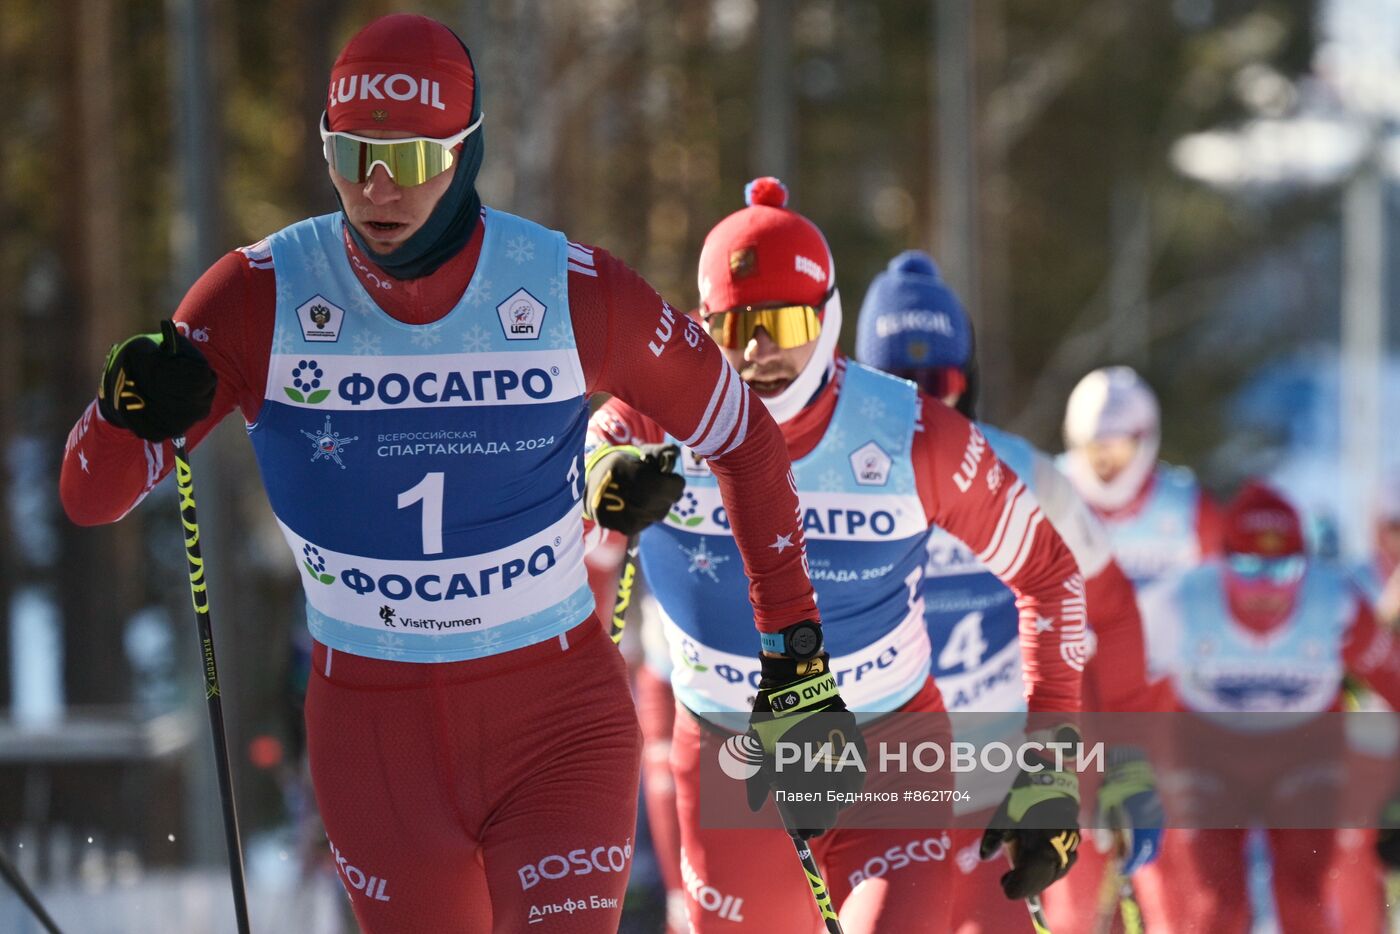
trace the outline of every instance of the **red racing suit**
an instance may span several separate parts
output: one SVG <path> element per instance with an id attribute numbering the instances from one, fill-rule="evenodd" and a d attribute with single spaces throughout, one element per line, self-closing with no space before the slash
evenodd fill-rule
<path id="1" fill-rule="evenodd" d="M 1140 874 L 1139 893 L 1149 929 L 1175 931 L 1195 930 L 1243 934 L 1252 925 L 1246 887 L 1245 830 L 1171 828 L 1164 835 L 1161 859 Z M 1265 639 L 1255 639 L 1260 658 L 1298 627 L 1311 626 L 1315 632 L 1335 632 L 1334 644 L 1319 645 L 1302 659 L 1283 658 L 1282 671 L 1295 673 L 1327 664 L 1329 675 L 1345 673 L 1362 681 L 1393 707 L 1400 702 L 1400 641 L 1377 620 L 1366 598 L 1353 586 L 1343 586 L 1341 599 L 1323 606 L 1336 616 L 1310 615 L 1305 601 Z M 1273 865 L 1273 890 L 1281 930 L 1286 934 L 1342 930 L 1329 915 L 1326 896 L 1328 876 L 1339 835 L 1335 829 L 1267 829 Z M 1201 752 L 1193 758 L 1192 769 L 1218 776 L 1224 794 L 1237 801 L 1264 801 L 1307 814 L 1323 806 L 1318 798 L 1281 799 L 1289 785 L 1274 773 L 1292 774 L 1276 763 L 1285 756 L 1298 756 L 1293 772 L 1301 776 L 1317 768 L 1319 753 L 1315 744 L 1269 733 L 1253 734 L 1231 731 L 1226 746 L 1203 763 Z M 1208 565 L 1152 594 L 1143 606 L 1150 636 L 1164 631 L 1166 641 L 1180 628 L 1179 614 L 1201 618 L 1201 603 L 1184 600 L 1179 595 L 1203 592 L 1193 582 L 1208 579 L 1218 565 Z M 1184 698 L 1202 696 L 1197 668 L 1212 663 L 1210 654 L 1193 655 L 1198 636 L 1181 638 L 1179 649 L 1163 651 L 1164 665 L 1178 683 L 1180 710 L 1213 710 L 1209 703 L 1193 705 Z M 1200 621 L 1212 627 L 1222 643 L 1244 628 L 1226 610 L 1220 618 Z M 1341 711 L 1341 677 L 1326 680 L 1336 691 L 1307 709 Z M 1346 751 L 1340 737 L 1327 735 L 1333 761 L 1342 761 Z M 1310 569 L 1302 587 L 1315 575 L 1334 573 L 1327 565 Z M 1264 777 L 1258 771 L 1261 760 L 1275 763 Z M 1349 787 L 1342 800 L 1349 805 L 1357 790 Z M 1223 594 L 1206 605 L 1226 606 Z M 1289 728 L 1301 734 L 1308 726 Z M 1201 653 L 1221 651 L 1203 646 Z M 1183 687 L 1194 678 L 1197 686 Z"/>
<path id="2" fill-rule="evenodd" d="M 822 929 L 802 874 L 783 835 L 774 831 L 706 829 L 699 824 L 700 731 L 708 728 L 681 705 L 677 711 L 671 757 L 681 824 L 682 870 L 692 927 L 697 931 L 818 931 Z M 815 840 L 813 847 L 847 932 L 946 930 L 952 903 L 953 837 L 949 831 L 836 829 Z M 928 523 L 946 528 L 978 553 L 999 537 L 1019 534 L 1007 528 L 1015 496 L 1028 494 L 1001 460 L 988 455 L 970 467 L 966 452 L 986 444 L 971 423 L 936 399 L 921 395 L 911 454 L 918 493 Z M 1080 709 L 1082 675 L 1061 650 L 1063 626 L 1045 626 L 1043 621 L 1067 619 L 1083 613 L 1082 588 L 1072 554 L 1037 508 L 1012 548 L 1026 548 L 1026 560 L 1006 583 L 1018 593 L 1022 653 L 1029 708 L 1033 712 L 1068 712 Z M 832 420 L 843 383 L 844 361 L 838 359 L 829 382 L 803 411 L 780 426 L 789 457 L 796 462 L 817 447 Z M 622 401 L 611 400 L 593 416 L 589 433 L 605 443 L 659 443 L 666 430 Z M 900 711 L 942 712 L 943 701 L 931 679 Z M 1064 632 L 1066 649 L 1073 635 Z"/>
<path id="3" fill-rule="evenodd" d="M 593 616 L 555 640 L 478 659 L 448 663 L 409 663 L 327 652 L 319 643 L 306 706 L 308 741 L 318 804 L 356 915 L 366 932 L 499 930 L 584 931 L 612 930 L 618 924 L 634 834 L 640 739 L 622 663 Z M 692 347 L 659 331 L 673 313 L 643 279 L 605 251 L 573 244 L 568 265 L 567 292 L 586 387 L 635 404 L 678 435 L 691 436 L 701 426 L 717 383 L 747 393 L 708 338 Z M 733 514 L 750 579 L 755 624 L 768 632 L 818 616 L 800 547 L 781 555 L 763 546 L 777 534 L 802 534 L 795 522 L 798 502 L 781 479 L 788 466 L 782 438 L 763 406 L 744 402 L 733 429 L 743 440 L 711 463 Z M 264 405 L 277 302 L 277 274 L 269 253 L 246 248 L 226 254 L 193 285 L 174 316 L 219 376 L 212 412 L 186 434 L 192 448 L 235 408 L 251 426 Z M 117 521 L 138 504 L 174 465 L 170 443 L 150 444 L 104 421 L 93 402 L 68 436 L 60 485 L 64 509 L 82 526 Z M 405 325 L 430 325 L 457 307 L 479 263 L 485 220 L 460 252 L 428 277 L 396 281 L 344 237 L 349 264 L 381 309 Z M 481 309 L 494 327 L 495 309 Z"/>

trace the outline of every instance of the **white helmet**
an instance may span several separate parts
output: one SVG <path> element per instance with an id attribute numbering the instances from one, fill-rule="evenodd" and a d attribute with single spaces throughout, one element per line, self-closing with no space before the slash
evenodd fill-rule
<path id="1" fill-rule="evenodd" d="M 1128 505 L 1142 490 L 1156 466 L 1160 443 L 1160 411 L 1156 395 L 1131 367 L 1116 366 L 1094 370 L 1081 379 L 1069 396 L 1063 429 L 1067 452 L 1068 475 L 1082 496 L 1100 510 L 1113 511 Z M 1129 464 L 1108 482 L 1101 480 L 1093 468 L 1084 449 L 1088 443 L 1116 437 L 1130 437 L 1137 441 L 1137 448 Z"/>

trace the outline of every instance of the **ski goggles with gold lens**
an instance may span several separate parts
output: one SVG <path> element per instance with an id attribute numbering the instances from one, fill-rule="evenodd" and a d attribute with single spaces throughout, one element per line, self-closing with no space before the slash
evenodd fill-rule
<path id="1" fill-rule="evenodd" d="M 704 320 L 710 336 L 720 346 L 731 349 L 744 349 L 761 326 L 770 338 L 780 349 L 792 349 L 806 344 L 816 339 L 821 333 L 821 311 L 809 305 L 790 305 L 777 307 L 756 308 L 749 306 L 704 315 Z"/>
<path id="2" fill-rule="evenodd" d="M 440 139 L 421 137 L 390 139 L 378 139 L 329 130 L 326 117 L 323 113 L 320 128 L 325 158 L 330 166 L 343 178 L 352 183 L 361 183 L 368 179 L 376 165 L 382 165 L 397 185 L 407 187 L 419 185 L 448 170 L 457 161 L 453 150 L 480 127 L 484 114 L 463 131 L 451 137 Z"/>

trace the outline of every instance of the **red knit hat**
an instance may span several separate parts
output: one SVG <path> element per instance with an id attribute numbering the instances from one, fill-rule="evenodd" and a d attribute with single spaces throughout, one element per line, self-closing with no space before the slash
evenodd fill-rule
<path id="1" fill-rule="evenodd" d="M 379 18 L 360 30 L 348 43 L 333 66 L 326 108 L 331 130 L 349 132 L 379 128 L 406 131 L 423 137 L 444 138 L 461 132 L 473 122 L 476 82 L 472 60 L 461 41 L 447 26 L 424 16 L 395 14 Z"/>
<path id="2" fill-rule="evenodd" d="M 1257 555 L 1263 557 L 1281 557 L 1304 553 L 1304 540 L 1301 520 L 1297 511 L 1280 495 L 1265 484 L 1252 481 L 1245 486 L 1228 506 L 1225 516 L 1225 549 L 1228 553 Z"/>
<path id="3" fill-rule="evenodd" d="M 834 285 L 834 264 L 827 242 L 818 227 L 800 214 L 785 207 L 789 192 L 777 178 L 763 177 L 749 182 L 745 189 L 746 207 L 725 217 L 707 234 L 700 258 L 698 280 L 702 312 L 718 312 L 746 306 L 780 303 L 804 304 L 822 308 Z"/>

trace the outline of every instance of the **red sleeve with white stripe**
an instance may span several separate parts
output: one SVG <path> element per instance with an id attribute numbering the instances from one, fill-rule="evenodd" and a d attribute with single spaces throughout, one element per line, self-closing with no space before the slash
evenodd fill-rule
<path id="1" fill-rule="evenodd" d="M 1141 712 L 1172 709 L 1149 687 L 1146 668 L 1146 651 L 1142 621 L 1133 586 L 1115 560 L 1111 560 L 1106 566 L 1086 581 L 1087 603 L 1096 640 L 1096 649 L 1084 672 L 1085 709 L 1112 712 Z"/>
<path id="2" fill-rule="evenodd" d="M 1141 712 L 1164 708 L 1152 706 L 1160 701 L 1147 686 L 1144 632 L 1133 586 L 1113 557 L 1111 541 L 1107 532 L 1066 476 L 1058 470 L 1050 460 L 1037 452 L 1031 463 L 1031 476 L 1020 478 L 1030 482 L 1043 513 L 1070 549 L 1084 579 L 1088 616 L 1096 648 L 1083 673 L 1084 709 L 1098 711 Z"/>
<path id="3" fill-rule="evenodd" d="M 994 454 L 978 428 L 951 408 L 929 397 L 922 397 L 922 418 L 915 434 L 913 449 L 917 486 L 929 520 L 964 542 L 1016 595 L 1020 616 L 1020 639 L 1029 710 L 1033 713 L 1081 710 L 1082 673 L 1091 651 L 1086 618 L 1085 583 L 1067 546 L 1042 513 L 1031 490 Z"/>
<path id="4" fill-rule="evenodd" d="M 1380 623 L 1367 600 L 1356 592 L 1354 615 L 1344 637 L 1343 658 L 1347 671 L 1362 680 L 1394 709 L 1400 710 L 1400 640 L 1391 628 Z"/>
<path id="5" fill-rule="evenodd" d="M 224 255 L 192 287 L 173 316 L 178 325 L 203 353 L 219 379 L 210 414 L 186 434 L 191 451 L 233 408 L 241 408 L 247 421 L 254 419 L 262 403 L 275 310 L 275 278 L 269 258 L 261 259 L 256 246 Z M 87 408 L 68 436 L 60 478 L 60 497 L 68 517 L 77 524 L 90 526 L 117 521 L 134 508 L 173 467 L 173 446 L 168 442 L 152 444 L 106 422 L 98 412 L 95 400 Z"/>
<path id="6" fill-rule="evenodd" d="M 806 568 L 805 542 L 799 520 L 798 501 L 783 436 L 765 408 L 750 392 L 697 322 L 674 310 L 635 272 L 604 251 L 571 245 L 570 309 L 588 388 L 615 396 L 602 411 L 619 424 L 647 431 L 646 440 L 659 440 L 663 430 L 706 459 L 717 480 L 750 583 L 749 593 L 758 629 L 772 633 L 801 620 L 818 620 L 815 597 Z M 589 262 L 598 275 L 588 278 L 574 268 Z M 640 429 L 643 415 L 657 428 Z"/>

